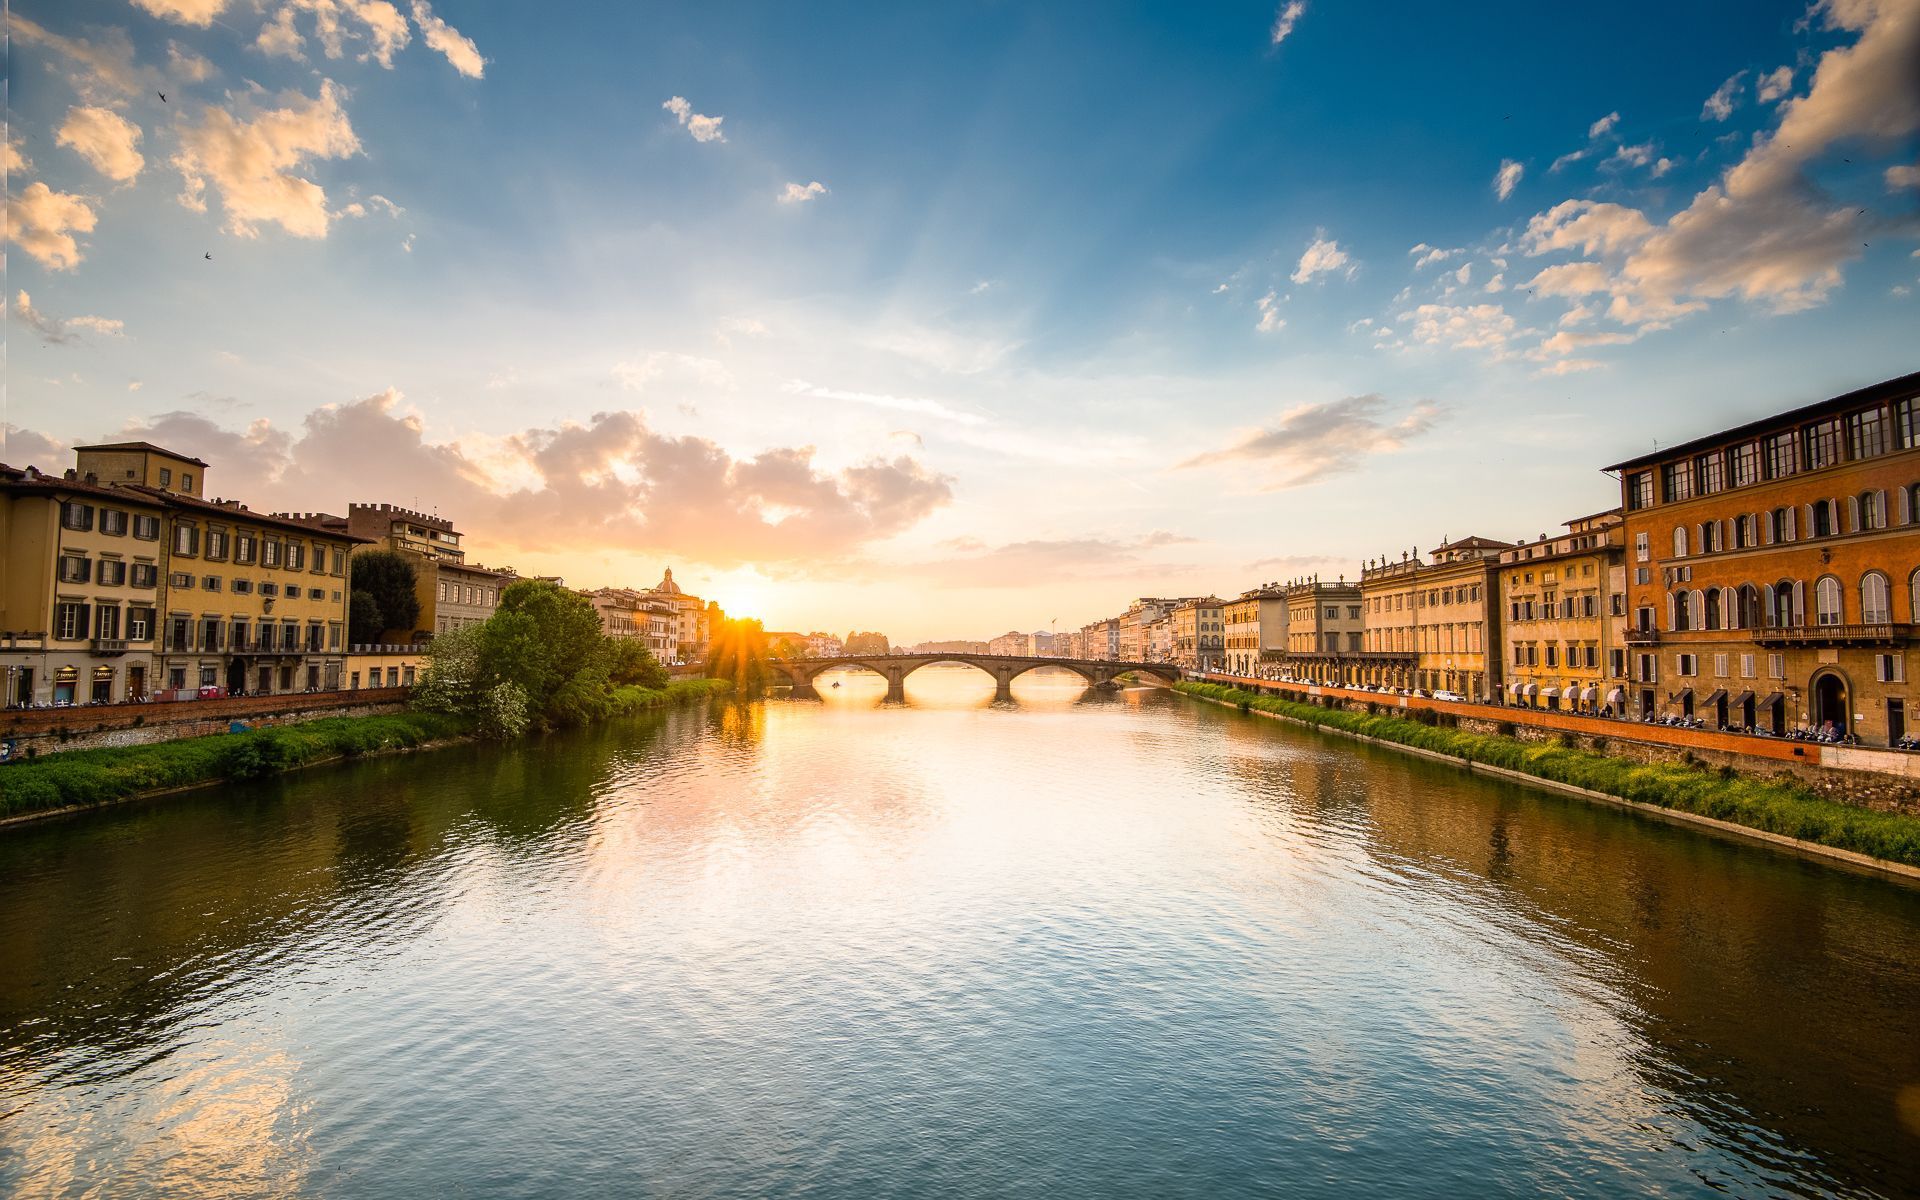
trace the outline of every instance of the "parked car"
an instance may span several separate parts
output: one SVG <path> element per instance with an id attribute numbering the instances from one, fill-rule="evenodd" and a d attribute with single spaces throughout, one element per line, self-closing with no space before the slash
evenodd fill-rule
<path id="1" fill-rule="evenodd" d="M 1437 689 L 1432 694 L 1432 699 L 1457 702 L 1464 702 L 1468 699 L 1463 695 L 1453 691 L 1442 689 Z"/>

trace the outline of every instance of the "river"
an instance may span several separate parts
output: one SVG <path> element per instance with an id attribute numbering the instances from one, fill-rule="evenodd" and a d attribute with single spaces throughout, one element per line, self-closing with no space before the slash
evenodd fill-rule
<path id="1" fill-rule="evenodd" d="M 952 666 L 910 676 L 907 704 L 884 705 L 877 676 L 822 677 L 822 700 L 710 704 L 536 741 L 370 761 L 0 831 L 0 1194 L 43 1196 L 1318 1196 L 1920 1195 L 1920 890 L 1331 738 L 1148 689 L 1088 694 L 1071 675 L 1029 674 L 997 705 L 986 675 Z"/>

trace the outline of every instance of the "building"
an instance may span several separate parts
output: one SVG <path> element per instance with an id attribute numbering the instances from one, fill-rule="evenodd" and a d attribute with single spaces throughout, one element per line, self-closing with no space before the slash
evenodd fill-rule
<path id="1" fill-rule="evenodd" d="M 351 647 L 346 659 L 346 686 L 348 690 L 356 690 L 393 687 L 413 687 L 427 669 L 427 659 L 424 647 L 417 642 L 385 645 L 361 645 Z"/>
<path id="2" fill-rule="evenodd" d="M 1282 673 L 1293 679 L 1335 685 L 1350 685 L 1360 682 L 1365 627 L 1360 586 L 1342 579 L 1331 583 L 1314 578 L 1294 582 L 1285 589 L 1287 608 L 1287 651 Z"/>
<path id="3" fill-rule="evenodd" d="M 1109 618 L 1102 620 L 1097 620 L 1082 627 L 1082 658 L 1100 661 L 1111 661 L 1120 658 L 1119 633 L 1119 618 Z"/>
<path id="4" fill-rule="evenodd" d="M 1015 631 L 1010 631 L 989 640 L 987 653 L 995 655 L 1028 656 L 1032 654 L 1031 635 Z"/>
<path id="5" fill-rule="evenodd" d="M 674 613 L 676 656 L 663 662 L 703 661 L 713 633 L 722 617 L 717 605 L 710 605 L 698 597 L 685 592 L 674 580 L 671 568 L 666 568 L 661 581 L 648 593 L 655 599 L 668 605 Z M 805 635 L 797 635 L 803 642 Z"/>
<path id="6" fill-rule="evenodd" d="M 1784 731 L 1807 725 L 1881 745 L 1899 742 L 1910 730 L 1908 683 L 1920 597 L 1920 372 L 1617 463 L 1625 518 L 1630 696 L 1637 715 L 1684 714 L 1720 726 Z"/>
<path id="7" fill-rule="evenodd" d="M 1225 643 L 1224 622 L 1221 599 L 1212 596 L 1184 600 L 1169 612 L 1172 660 L 1188 670 L 1218 669 L 1224 657 Z"/>
<path id="8" fill-rule="evenodd" d="M 448 519 L 385 503 L 351 503 L 345 519 L 314 514 L 278 514 L 295 519 L 323 521 L 326 525 L 365 540 L 362 550 L 389 550 L 408 556 L 416 568 L 415 590 L 420 609 L 413 628 L 383 630 L 383 643 L 425 642 L 435 635 L 482 622 L 494 615 L 502 590 L 517 578 L 512 570 L 493 569 L 467 562 L 461 535 Z"/>
<path id="9" fill-rule="evenodd" d="M 829 633 L 814 632 L 807 635 L 807 652 L 810 657 L 821 658 L 841 657 L 844 652 L 844 644 L 841 638 Z"/>
<path id="10" fill-rule="evenodd" d="M 14 706 L 110 703 L 147 698 L 155 683 L 167 510 L 163 502 L 126 487 L 112 487 L 69 471 L 64 477 L 0 466 L 0 637 L 1 705 Z"/>
<path id="11" fill-rule="evenodd" d="M 256 512 L 236 501 L 206 498 L 209 464 L 144 441 L 78 446 L 73 481 L 94 488 L 91 517 L 86 500 L 63 516 L 59 574 L 50 602 L 53 619 L 50 642 L 69 643 L 83 611 L 103 652 L 118 642 L 151 645 L 150 658 L 127 665 L 116 686 L 97 662 L 90 667 L 86 697 L 180 699 L 223 694 L 261 694 L 340 689 L 343 685 L 349 551 L 362 540 L 314 523 Z M 146 643 L 102 635 L 101 590 L 82 591 L 81 577 L 118 579 L 124 561 L 127 579 L 146 577 L 149 564 L 157 578 L 150 611 L 142 588 L 124 604 L 106 603 L 126 634 L 144 633 Z M 79 683 L 61 664 L 46 698 L 50 703 L 64 693 L 60 683 Z M 36 539 L 20 543 L 26 558 L 46 551 Z M 94 520 L 92 532 L 67 527 Z M 15 537 L 8 536 L 8 558 L 16 554 Z M 115 534 L 124 514 L 127 534 Z"/>
<path id="12" fill-rule="evenodd" d="M 652 593 L 622 588 L 602 588 L 582 593 L 600 617 L 603 631 L 610 638 L 642 641 L 655 659 L 662 663 L 676 662 L 681 655 L 678 639 L 680 627 L 679 613 L 674 605 Z"/>
<path id="13" fill-rule="evenodd" d="M 1507 703 L 1558 710 L 1621 714 L 1626 710 L 1627 668 L 1624 516 L 1619 509 L 1569 521 L 1563 534 L 1523 543 L 1500 554 L 1495 591 L 1502 624 L 1503 657 L 1498 691 Z"/>
<path id="14" fill-rule="evenodd" d="M 1263 662 L 1283 658 L 1287 647 L 1287 603 L 1285 590 L 1276 584 L 1267 584 L 1247 591 L 1222 605 L 1223 643 L 1223 665 L 1226 672 L 1247 676 L 1257 675 Z"/>

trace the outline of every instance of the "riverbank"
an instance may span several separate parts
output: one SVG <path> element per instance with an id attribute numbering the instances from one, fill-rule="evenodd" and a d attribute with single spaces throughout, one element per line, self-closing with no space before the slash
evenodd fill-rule
<path id="1" fill-rule="evenodd" d="M 1181 682 L 1173 689 L 1187 695 L 1493 771 L 1568 792 L 1618 802 L 1817 853 L 1908 877 L 1920 877 L 1920 818 L 1841 805 L 1793 784 L 1745 778 L 1730 770 L 1711 771 L 1680 765 L 1630 762 L 1585 750 L 1450 729 L 1399 717 L 1367 715 L 1264 696 L 1216 684 Z"/>
<path id="2" fill-rule="evenodd" d="M 230 782 L 258 778 L 343 759 L 428 749 L 476 739 L 475 724 L 470 718 L 409 710 L 394 714 L 333 718 L 136 746 L 63 752 L 0 768 L 0 824 Z M 724 680 L 675 680 L 662 689 L 627 687 L 614 691 L 614 715 L 627 715 L 707 698 L 729 689 Z"/>

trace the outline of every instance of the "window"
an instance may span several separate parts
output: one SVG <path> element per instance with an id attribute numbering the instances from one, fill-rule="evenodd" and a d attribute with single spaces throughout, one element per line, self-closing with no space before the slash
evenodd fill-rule
<path id="1" fill-rule="evenodd" d="M 1875 655 L 1876 673 L 1876 680 L 1880 682 L 1904 682 L 1904 656 L 1899 654 L 1880 653 Z"/>
<path id="2" fill-rule="evenodd" d="M 279 592 L 279 588 L 277 584 L 270 582 L 263 582 L 258 585 L 259 589 L 259 594 L 263 596 L 278 596 Z"/>
<path id="3" fill-rule="evenodd" d="M 229 535 L 225 530 L 209 529 L 206 534 L 205 543 L 205 556 L 210 559 L 223 560 L 227 557 L 229 542 Z"/>
<path id="4" fill-rule="evenodd" d="M 169 577 L 169 588 L 184 590 L 191 590 L 194 585 L 194 578 L 191 574 L 183 573 L 172 573 Z"/>
<path id="5" fill-rule="evenodd" d="M 312 542 L 312 564 L 311 571 L 315 574 L 324 574 L 326 570 L 327 558 L 327 548 L 322 542 Z"/>
<path id="6" fill-rule="evenodd" d="M 253 585 L 252 581 L 245 579 L 236 579 L 231 582 L 231 586 L 230 590 L 235 594 L 251 594 L 253 591 Z"/>
<path id="7" fill-rule="evenodd" d="M 1775 653 L 1769 655 L 1769 679 L 1782 680 L 1786 679 L 1785 668 L 1785 654 Z"/>
<path id="8" fill-rule="evenodd" d="M 1876 457 L 1888 452 L 1889 430 L 1885 412 L 1879 408 L 1865 412 L 1852 414 L 1847 419 L 1848 442 L 1850 457 L 1855 460 Z"/>
<path id="9" fill-rule="evenodd" d="M 1743 679 L 1751 679 L 1755 677 L 1756 663 L 1756 655 L 1749 653 L 1745 653 L 1740 656 L 1740 674 Z"/>
<path id="10" fill-rule="evenodd" d="M 1887 524 L 1884 500 L 1884 493 L 1876 490 L 1863 493 L 1857 498 L 1858 519 L 1857 528 L 1861 530 L 1876 530 L 1885 528 Z"/>
<path id="11" fill-rule="evenodd" d="M 80 531 L 90 531 L 93 526 L 94 510 L 92 506 L 73 501 L 63 501 L 61 505 L 61 523 L 64 528 Z"/>
<path id="12" fill-rule="evenodd" d="M 1769 518 L 1771 538 L 1775 543 L 1787 543 L 1795 540 L 1796 524 L 1794 510 L 1787 507 L 1774 509 Z"/>
<path id="13" fill-rule="evenodd" d="M 126 562 L 116 559 L 109 559 L 100 561 L 97 579 L 99 584 L 103 586 L 123 586 L 126 576 Z"/>
<path id="14" fill-rule="evenodd" d="M 196 555 L 199 547 L 199 530 L 194 525 L 176 524 L 173 542 L 173 553 L 187 555 Z"/>
<path id="15" fill-rule="evenodd" d="M 72 555 L 62 555 L 59 561 L 58 578 L 61 583 L 84 584 L 90 582 L 92 577 L 92 561 L 82 556 Z"/>
<path id="16" fill-rule="evenodd" d="M 1766 473 L 1768 479 L 1778 479 L 1798 473 L 1800 460 L 1798 434 L 1793 431 L 1770 436 L 1766 441 Z"/>
<path id="17" fill-rule="evenodd" d="M 1683 677 L 1694 677 L 1697 673 L 1697 656 L 1690 653 L 1676 654 L 1676 674 Z"/>
<path id="18" fill-rule="evenodd" d="M 1698 495 L 1709 495 L 1725 490 L 1725 458 L 1723 453 L 1716 452 L 1696 458 L 1694 466 L 1695 480 Z"/>
<path id="19" fill-rule="evenodd" d="M 170 468 L 160 468 L 159 475 L 160 486 L 165 487 L 171 486 L 172 480 L 172 472 Z"/>
<path id="20" fill-rule="evenodd" d="M 261 565 L 270 568 L 276 567 L 280 564 L 282 545 L 277 539 L 264 539 L 261 548 Z"/>
<path id="21" fill-rule="evenodd" d="M 100 513 L 100 531 L 104 534 L 115 536 L 125 536 L 128 526 L 128 514 L 124 511 L 108 509 L 102 509 Z"/>
<path id="22" fill-rule="evenodd" d="M 238 564 L 250 564 L 254 562 L 257 550 L 257 540 L 254 535 L 243 532 L 235 535 L 234 558 Z"/>
<path id="23" fill-rule="evenodd" d="M 218 592 L 222 590 L 222 581 L 220 576 L 207 576 L 202 578 L 202 588 L 207 591 L 214 592 Z"/>
<path id="24" fill-rule="evenodd" d="M 1631 512 L 1651 507 L 1653 500 L 1653 480 L 1650 472 L 1641 472 L 1628 477 L 1627 482 L 1627 507 Z"/>
<path id="25" fill-rule="evenodd" d="M 157 541 L 160 535 L 160 520 L 156 515 L 134 515 L 132 527 L 133 535 L 137 540 Z"/>
<path id="26" fill-rule="evenodd" d="M 331 550 L 331 560 L 330 573 L 337 576 L 344 574 L 346 558 L 344 549 L 336 547 Z"/>
<path id="27" fill-rule="evenodd" d="M 1819 500 L 1810 505 L 1810 536 L 1818 538 L 1832 536 L 1838 531 L 1833 504 L 1828 500 Z"/>
<path id="28" fill-rule="evenodd" d="M 1761 460 L 1758 442 L 1748 442 L 1733 448 L 1729 453 L 1733 487 L 1743 487 L 1759 481 Z"/>
<path id="29" fill-rule="evenodd" d="M 1868 624 L 1892 624 L 1890 588 L 1887 578 L 1878 572 L 1869 572 L 1861 579 L 1861 622 Z"/>
<path id="30" fill-rule="evenodd" d="M 1910 449 L 1920 446 L 1920 399 L 1909 398 L 1897 401 L 1893 406 L 1893 435 L 1898 449 Z"/>
<path id="31" fill-rule="evenodd" d="M 1830 575 L 1819 579 L 1815 589 L 1815 602 L 1817 623 L 1822 626 L 1835 626 L 1842 623 L 1843 613 L 1841 599 L 1841 588 L 1838 580 Z"/>
<path id="32" fill-rule="evenodd" d="M 151 589 L 156 587 L 158 579 L 157 564 L 137 562 L 132 565 L 132 586 L 136 588 Z"/>
<path id="33" fill-rule="evenodd" d="M 1669 503 L 1686 500 L 1693 495 L 1692 464 L 1687 461 L 1667 464 L 1662 467 L 1662 493 L 1663 501 Z"/>
<path id="34" fill-rule="evenodd" d="M 62 602 L 55 605 L 55 637 L 61 640 L 78 640 L 86 636 L 89 606 L 81 603 L 73 602 Z"/>
<path id="35" fill-rule="evenodd" d="M 1804 430 L 1805 452 L 1804 461 L 1808 470 L 1818 470 L 1841 462 L 1841 422 L 1837 417 L 1813 424 Z"/>
<path id="36" fill-rule="evenodd" d="M 154 611 L 147 607 L 132 607 L 128 609 L 127 630 L 128 641 L 143 642 L 150 640 L 153 623 Z"/>
<path id="37" fill-rule="evenodd" d="M 180 480 L 181 490 L 190 493 L 193 489 L 193 476 L 189 473 L 182 473 Z"/>
<path id="38" fill-rule="evenodd" d="M 305 544 L 297 541 L 289 541 L 286 547 L 286 569 L 290 571 L 303 570 L 305 561 Z"/>

